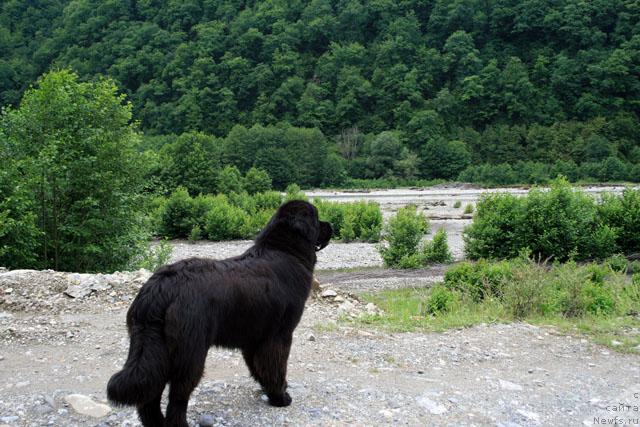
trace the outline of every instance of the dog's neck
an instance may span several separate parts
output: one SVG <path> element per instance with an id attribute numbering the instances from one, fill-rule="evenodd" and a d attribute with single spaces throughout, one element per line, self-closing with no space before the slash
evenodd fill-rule
<path id="1" fill-rule="evenodd" d="M 255 247 L 270 247 L 292 255 L 300 261 L 302 265 L 306 267 L 309 271 L 313 271 L 317 260 L 315 249 L 313 243 L 302 240 L 288 238 L 288 234 L 280 232 L 278 224 L 272 227 L 268 227 L 261 232 L 256 238 L 255 243 Z"/>

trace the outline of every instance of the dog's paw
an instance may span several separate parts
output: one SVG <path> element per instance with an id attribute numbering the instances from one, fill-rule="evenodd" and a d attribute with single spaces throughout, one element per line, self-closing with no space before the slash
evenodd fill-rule
<path id="1" fill-rule="evenodd" d="M 292 401 L 292 399 L 288 393 L 284 392 L 283 394 L 273 395 L 269 395 L 269 404 L 276 407 L 285 407 L 290 405 Z"/>

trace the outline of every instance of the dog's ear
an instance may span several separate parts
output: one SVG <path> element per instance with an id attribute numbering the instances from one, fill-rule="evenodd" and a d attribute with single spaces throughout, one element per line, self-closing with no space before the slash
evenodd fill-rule
<path id="1" fill-rule="evenodd" d="M 315 241 L 318 231 L 315 222 L 315 214 L 314 207 L 309 203 L 301 201 L 293 201 L 284 206 L 283 216 L 290 228 L 291 228 L 303 236 L 306 240 Z"/>

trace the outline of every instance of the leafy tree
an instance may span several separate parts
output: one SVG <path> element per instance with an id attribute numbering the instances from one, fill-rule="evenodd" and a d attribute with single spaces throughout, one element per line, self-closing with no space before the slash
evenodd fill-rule
<path id="1" fill-rule="evenodd" d="M 8 190 L 12 194 L 3 203 L 3 230 L 0 235 L 20 237 L 9 244 L 22 254 L 23 268 L 50 268 L 67 271 L 112 271 L 124 267 L 143 250 L 145 238 L 142 228 L 138 193 L 141 189 L 144 166 L 135 149 L 139 137 L 132 123 L 131 105 L 124 102 L 124 96 L 118 94 L 113 81 L 104 80 L 94 83 L 80 83 L 77 74 L 64 70 L 45 74 L 36 87 L 26 92 L 18 108 L 7 110 L 2 117 L 2 130 L 5 135 L 3 153 L 9 152 L 18 164 L 17 186 Z M 22 210 L 23 219 L 16 224 L 12 209 Z M 16 228 L 27 229 L 23 237 L 15 235 Z M 40 239 L 36 247 L 32 239 L 36 234 Z M 37 233 L 33 228 L 35 223 L 38 228 Z M 15 172 L 10 170 L 3 177 Z"/>

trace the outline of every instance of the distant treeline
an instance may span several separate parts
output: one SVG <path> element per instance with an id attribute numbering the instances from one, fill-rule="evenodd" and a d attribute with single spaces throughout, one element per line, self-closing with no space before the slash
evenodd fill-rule
<path id="1" fill-rule="evenodd" d="M 278 190 L 295 181 L 304 186 L 339 186 L 352 179 L 380 179 L 407 182 L 423 179 L 461 179 L 498 183 L 545 180 L 561 170 L 573 180 L 637 180 L 640 160 L 640 105 L 640 10 L 634 0 L 581 1 L 411 0 L 399 2 L 375 0 L 251 1 L 225 0 L 140 1 L 68 0 L 34 1 L 7 0 L 0 7 L 0 104 L 17 106 L 25 90 L 49 69 L 71 67 L 85 82 L 103 74 L 112 78 L 132 103 L 133 117 L 147 136 L 142 143 L 165 176 L 179 180 L 175 164 L 185 151 L 203 157 L 188 174 L 235 165 L 243 175 L 253 166 L 267 172 Z M 176 181 L 154 181 L 148 187 L 169 195 Z"/>

